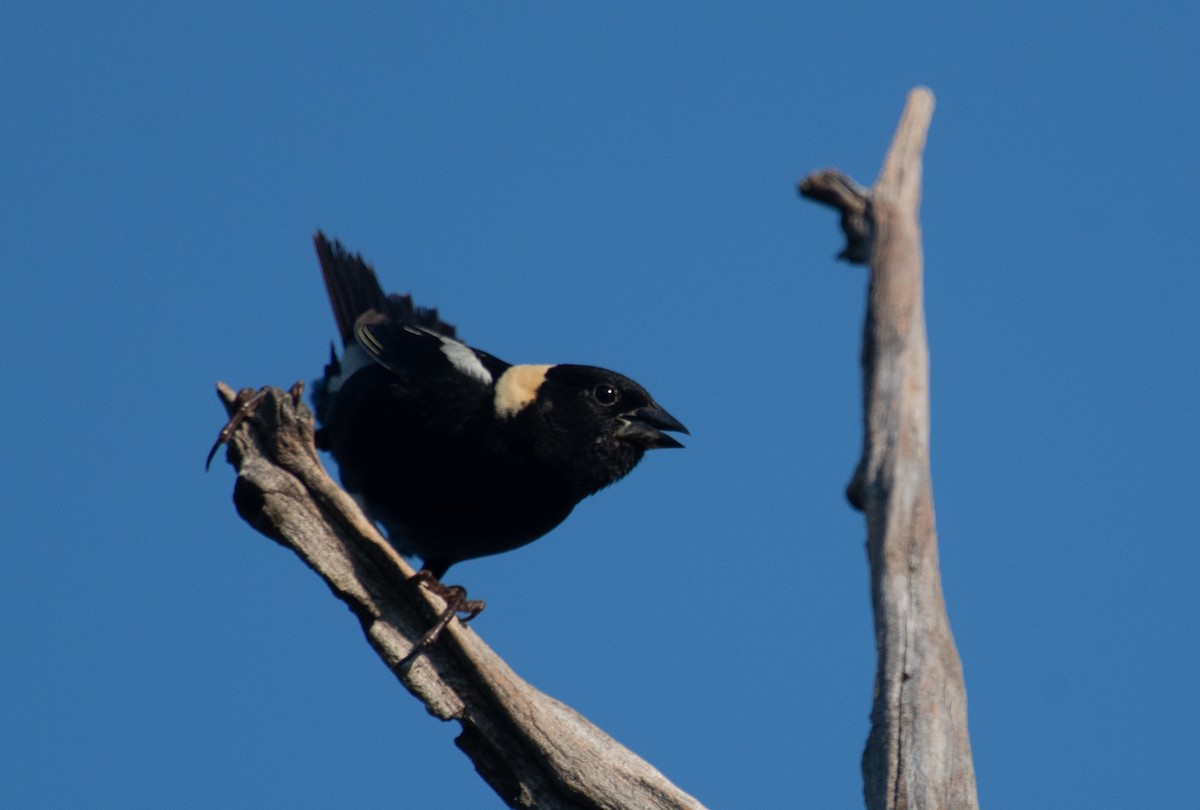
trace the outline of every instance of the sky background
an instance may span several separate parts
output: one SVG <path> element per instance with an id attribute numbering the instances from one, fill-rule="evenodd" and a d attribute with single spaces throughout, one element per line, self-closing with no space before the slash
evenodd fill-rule
<path id="1" fill-rule="evenodd" d="M 1196 227 L 1200 214 L 1198 14 L 1192 3 L 959 3 L 561 4 L 69 3 L 8 0 L 0 11 L 0 212 L 5 449 L 0 534 L 0 805 L 7 807 L 501 807 L 452 742 L 458 726 L 432 720 L 373 654 L 353 616 L 296 557 L 248 528 L 231 507 L 233 473 L 221 455 L 205 475 L 204 456 L 225 419 L 212 385 L 283 386 L 319 375 L 335 332 L 310 240 L 319 227 L 371 260 L 386 286 L 438 307 L 465 339 L 511 362 L 584 362 L 631 375 L 693 431 L 686 450 L 652 453 L 630 477 L 581 505 L 563 526 L 531 547 L 455 567 L 450 577 L 490 604 L 473 626 L 526 680 L 579 710 L 711 808 L 861 807 L 859 759 L 868 729 L 874 655 L 862 519 L 841 498 L 861 445 L 859 354 L 866 271 L 833 261 L 843 243 L 834 212 L 797 199 L 795 181 L 826 165 L 873 182 L 910 87 L 927 84 L 938 98 L 925 161 L 926 303 L 932 363 L 933 473 L 944 587 L 965 672 L 980 799 L 988 808 L 1194 807 L 1200 626 L 1197 475 L 1200 344 Z"/>

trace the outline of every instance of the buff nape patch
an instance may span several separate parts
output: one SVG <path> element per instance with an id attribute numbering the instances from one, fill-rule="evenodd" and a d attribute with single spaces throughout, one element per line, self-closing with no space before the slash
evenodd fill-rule
<path id="1" fill-rule="evenodd" d="M 534 400 L 552 365 L 516 365 L 508 368 L 497 380 L 495 386 L 494 408 L 497 416 L 509 419 Z"/>

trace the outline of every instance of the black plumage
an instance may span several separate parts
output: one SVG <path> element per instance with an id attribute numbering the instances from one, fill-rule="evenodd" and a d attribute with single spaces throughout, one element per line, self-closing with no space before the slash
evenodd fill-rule
<path id="1" fill-rule="evenodd" d="M 425 570 L 438 579 L 456 562 L 510 550 L 539 538 L 563 521 L 579 501 L 628 474 L 649 449 L 683 446 L 665 431 L 688 432 L 635 381 L 606 369 L 577 365 L 513 365 L 459 342 L 454 328 L 440 319 L 436 310 L 415 307 L 410 296 L 384 294 L 371 267 L 319 233 L 314 240 L 345 352 L 339 358 L 335 353 L 313 393 L 319 423 L 318 444 L 337 460 L 343 485 L 386 530 L 392 543 L 403 553 L 420 557 Z"/>

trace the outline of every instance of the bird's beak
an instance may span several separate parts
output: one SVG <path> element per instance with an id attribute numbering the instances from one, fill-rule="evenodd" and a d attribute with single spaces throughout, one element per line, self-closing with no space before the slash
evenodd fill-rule
<path id="1" fill-rule="evenodd" d="M 682 448 L 684 445 L 662 431 L 671 431 L 689 434 L 688 428 L 659 406 L 652 406 L 635 410 L 624 415 L 622 420 L 623 424 L 617 432 L 618 437 L 626 439 L 647 449 L 666 448 Z"/>

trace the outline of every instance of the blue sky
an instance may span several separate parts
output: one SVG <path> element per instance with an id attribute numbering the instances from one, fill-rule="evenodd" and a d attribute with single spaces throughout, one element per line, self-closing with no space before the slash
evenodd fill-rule
<path id="1" fill-rule="evenodd" d="M 77 4 L 15 0 L 0 11 L 0 190 L 6 293 L 0 296 L 8 459 L 0 508 L 0 804 L 7 806 L 177 807 L 500 806 L 452 743 L 456 728 L 430 719 L 373 655 L 352 616 L 300 562 L 236 518 L 227 464 L 203 474 L 203 457 L 223 420 L 212 383 L 283 386 L 318 375 L 334 331 L 309 238 L 320 227 L 374 262 L 386 286 L 438 307 L 468 341 L 512 362 L 580 362 L 610 367 L 636 378 L 693 431 L 686 450 L 652 454 L 629 478 L 585 503 L 558 531 L 521 551 L 457 566 L 450 577 L 490 603 L 475 628 L 530 682 L 581 711 L 711 807 L 860 807 L 859 755 L 866 736 L 874 661 L 861 519 L 841 499 L 860 444 L 858 356 L 865 272 L 831 260 L 842 244 L 833 213 L 795 198 L 796 179 L 832 164 L 867 184 L 875 177 L 908 88 L 926 83 L 939 99 L 926 154 L 924 221 L 932 382 L 934 484 L 946 595 L 965 670 L 980 798 L 990 807 L 1186 807 L 1195 795 L 1200 560 L 1195 514 L 1200 286 L 1194 267 L 1200 200 L 1197 14 L 1189 3 L 1009 3 L 987 9 L 956 4 L 547 4 Z"/>

